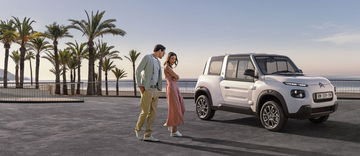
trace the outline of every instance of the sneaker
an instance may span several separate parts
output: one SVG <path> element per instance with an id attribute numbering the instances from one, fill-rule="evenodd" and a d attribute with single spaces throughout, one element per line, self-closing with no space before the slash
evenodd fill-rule
<path id="1" fill-rule="evenodd" d="M 136 138 L 140 140 L 141 140 L 140 133 L 140 131 L 134 130 L 135 132 Z"/>
<path id="2" fill-rule="evenodd" d="M 144 135 L 143 141 L 157 142 L 161 141 L 160 140 L 153 137 L 154 136 L 145 137 Z"/>
<path id="3" fill-rule="evenodd" d="M 170 136 L 173 137 L 182 137 L 182 134 L 178 131 L 174 132 L 176 133 L 170 133 Z"/>

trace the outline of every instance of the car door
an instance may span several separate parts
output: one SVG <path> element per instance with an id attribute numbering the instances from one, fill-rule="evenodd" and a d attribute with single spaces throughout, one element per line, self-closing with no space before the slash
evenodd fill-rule
<path id="1" fill-rule="evenodd" d="M 225 77 L 223 81 L 220 84 L 221 89 L 225 104 L 226 104 L 249 107 L 252 103 L 251 99 L 253 88 L 254 90 L 254 78 L 244 75 L 245 70 L 248 69 L 253 69 L 254 71 L 254 67 L 249 57 L 250 56 L 242 56 L 230 57 L 230 55 L 226 64 Z"/>

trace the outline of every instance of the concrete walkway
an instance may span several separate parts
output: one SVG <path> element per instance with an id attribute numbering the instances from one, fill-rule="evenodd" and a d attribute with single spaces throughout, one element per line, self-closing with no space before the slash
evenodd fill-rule
<path id="1" fill-rule="evenodd" d="M 20 155 L 49 156 L 55 155 L 68 156 L 83 156 L 152 155 L 277 155 L 359 155 L 360 151 L 360 101 L 340 101 L 339 110 L 331 116 L 326 124 L 315 125 L 306 120 L 289 120 L 284 131 L 280 133 L 271 132 L 261 128 L 260 123 L 255 117 L 239 114 L 217 111 L 213 121 L 203 121 L 198 119 L 195 113 L 193 100 L 185 100 L 187 112 L 184 125 L 179 130 L 186 136 L 182 138 L 172 138 L 162 125 L 166 119 L 167 111 L 167 105 L 165 99 L 160 99 L 157 119 L 154 126 L 154 136 L 161 139 L 160 143 L 143 142 L 136 139 L 134 135 L 133 130 L 139 111 L 138 103 L 139 99 L 135 98 L 87 97 L 84 103 L 28 104 L 0 104 L 0 156 Z"/>

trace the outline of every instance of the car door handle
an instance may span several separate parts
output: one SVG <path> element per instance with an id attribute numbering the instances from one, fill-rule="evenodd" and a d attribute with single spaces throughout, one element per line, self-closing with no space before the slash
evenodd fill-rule
<path id="1" fill-rule="evenodd" d="M 223 87 L 226 89 L 230 89 L 231 88 L 227 86 Z"/>

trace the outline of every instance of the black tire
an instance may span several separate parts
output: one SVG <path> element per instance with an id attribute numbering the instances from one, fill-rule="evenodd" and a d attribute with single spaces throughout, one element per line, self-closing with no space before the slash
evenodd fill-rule
<path id="1" fill-rule="evenodd" d="M 308 119 L 313 123 L 320 124 L 318 123 L 322 123 L 326 121 L 327 121 L 327 120 L 329 117 L 329 115 L 326 115 L 324 116 L 313 118 Z"/>
<path id="2" fill-rule="evenodd" d="M 271 131 L 280 131 L 285 125 L 287 121 L 287 117 L 286 117 L 282 108 L 277 102 L 273 101 L 267 101 L 262 105 L 260 113 L 259 118 L 264 128 Z"/>
<path id="3" fill-rule="evenodd" d="M 215 110 L 211 109 L 212 104 L 208 97 L 205 95 L 200 95 L 196 100 L 196 112 L 199 118 L 203 120 L 211 120 L 213 117 L 215 113 Z"/>

